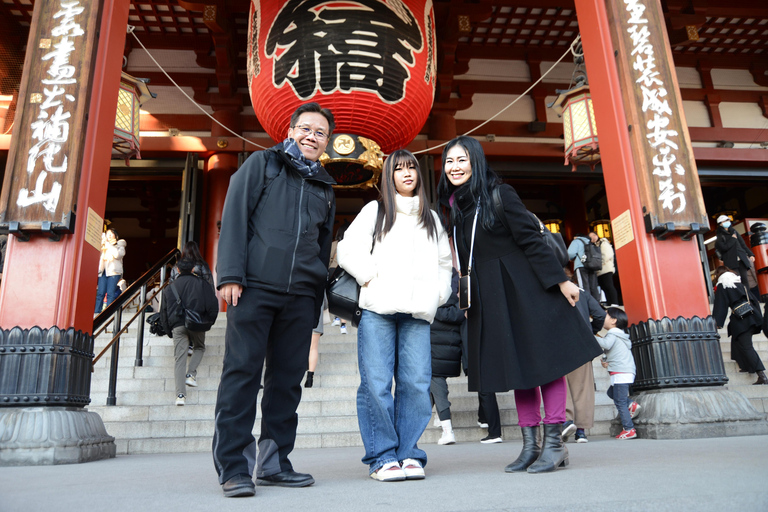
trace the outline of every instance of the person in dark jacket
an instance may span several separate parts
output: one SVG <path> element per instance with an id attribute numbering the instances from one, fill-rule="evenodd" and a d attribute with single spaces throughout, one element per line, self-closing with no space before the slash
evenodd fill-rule
<path id="1" fill-rule="evenodd" d="M 468 262 L 472 262 L 470 278 L 471 306 L 468 310 L 469 390 L 486 392 L 504 392 L 514 389 L 519 422 L 523 432 L 524 446 L 520 457 L 506 468 L 507 472 L 526 471 L 533 473 L 549 472 L 568 464 L 568 452 L 560 437 L 566 409 L 566 374 L 596 357 L 601 351 L 588 326 L 574 307 L 579 295 L 579 288 L 567 279 L 562 267 L 536 227 L 530 222 L 526 208 L 513 188 L 500 182 L 488 165 L 481 144 L 471 137 L 461 136 L 449 142 L 442 155 L 442 173 L 438 187 L 439 200 L 446 213 L 444 219 L 450 231 L 455 230 L 454 241 L 463 276 L 469 273 Z M 492 198 L 497 186 L 510 232 L 496 216 Z M 538 433 L 542 398 L 545 410 L 543 447 L 539 445 Z"/>
<path id="2" fill-rule="evenodd" d="M 218 300 L 211 284 L 193 273 L 195 262 L 190 259 L 181 259 L 176 266 L 178 276 L 163 292 L 163 299 L 160 314 L 161 323 L 165 331 L 174 341 L 174 350 L 175 364 L 174 373 L 175 381 L 176 405 L 183 406 L 186 400 L 186 386 L 197 387 L 197 370 L 205 351 L 205 332 L 191 331 L 185 327 L 185 315 L 182 307 L 197 312 L 204 321 L 214 322 L 218 314 Z M 189 346 L 193 346 L 193 352 L 187 363 L 187 351 Z"/>
<path id="3" fill-rule="evenodd" d="M 213 287 L 215 287 L 211 270 L 205 259 L 201 255 L 198 244 L 194 241 L 188 241 L 185 245 L 180 257 L 182 259 L 191 261 L 193 265 L 192 273 L 202 278 Z M 179 274 L 177 267 L 174 267 L 171 272 L 170 280 L 174 281 Z"/>
<path id="4" fill-rule="evenodd" d="M 431 346 L 432 376 L 430 386 L 430 394 L 442 428 L 442 435 L 438 441 L 438 445 L 447 445 L 456 443 L 452 427 L 450 405 L 446 377 L 458 377 L 461 371 L 462 347 L 461 327 L 465 320 L 464 311 L 459 308 L 458 299 L 458 273 L 454 268 L 451 281 L 452 293 L 447 302 L 438 308 L 433 322 L 430 326 Z"/>
<path id="5" fill-rule="evenodd" d="M 294 446 L 298 421 L 296 412 L 301 396 L 301 380 L 307 367 L 312 330 L 319 316 L 328 269 L 335 209 L 335 198 L 331 187 L 335 182 L 318 161 L 325 150 L 334 127 L 333 114 L 316 103 L 309 103 L 301 106 L 292 114 L 286 140 L 272 148 L 252 154 L 232 177 L 223 209 L 218 249 L 217 282 L 221 297 L 228 305 L 223 368 L 216 404 L 213 449 L 214 462 L 225 497 L 252 496 L 255 492 L 252 476 L 254 464 L 259 485 L 302 487 L 315 483 L 311 475 L 295 472 L 288 457 Z M 252 434 L 262 370 L 264 366 L 264 387 L 261 401 L 262 417 L 258 449 Z"/>
<path id="6" fill-rule="evenodd" d="M 713 310 L 713 315 L 719 328 L 724 325 L 729 310 L 738 304 L 746 301 L 748 296 L 754 312 L 742 318 L 735 314 L 731 314 L 727 330 L 731 338 L 731 358 L 736 361 L 741 372 L 757 373 L 758 379 L 754 384 L 768 384 L 768 379 L 765 374 L 765 368 L 754 348 L 752 341 L 753 334 L 760 333 L 763 321 L 759 301 L 745 286 L 738 275 L 732 270 L 720 265 L 715 272 L 717 282 Z"/>
<path id="7" fill-rule="evenodd" d="M 739 274 L 742 283 L 748 284 L 748 271 L 753 265 L 755 258 L 754 254 L 732 225 L 731 219 L 725 215 L 720 215 L 717 220 L 718 226 L 715 248 L 724 266 L 735 271 Z"/>
<path id="8" fill-rule="evenodd" d="M 589 441 L 584 430 L 594 427 L 595 389 L 592 361 L 590 361 L 566 375 L 567 387 L 567 397 L 566 414 L 567 420 L 564 424 L 562 438 L 565 443 L 569 436 L 575 432 L 574 438 L 577 443 L 585 443 Z M 580 298 L 575 307 L 580 313 L 582 317 L 591 327 L 593 334 L 597 334 L 602 329 L 606 315 L 605 311 L 592 295 L 580 288 Z M 576 277 L 572 276 L 571 281 L 575 282 Z M 570 271 L 566 269 L 566 276 Z"/>

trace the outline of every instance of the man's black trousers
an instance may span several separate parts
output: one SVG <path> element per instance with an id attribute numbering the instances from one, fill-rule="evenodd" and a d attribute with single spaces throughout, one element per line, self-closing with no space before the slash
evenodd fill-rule
<path id="1" fill-rule="evenodd" d="M 314 297 L 281 294 L 254 288 L 244 288 L 237 306 L 228 307 L 223 368 L 215 411 L 215 429 L 212 448 L 214 461 L 221 485 L 236 474 L 252 474 L 256 465 L 256 477 L 262 477 L 293 469 L 288 457 L 294 446 L 298 421 L 296 412 L 301 396 L 301 380 L 307 368 L 312 329 L 318 321 L 314 311 Z M 264 388 L 261 403 L 262 412 L 261 433 L 258 442 L 258 462 L 256 458 L 256 443 L 252 434 L 256 413 L 256 407 L 262 369 L 266 367 L 264 375 Z"/>

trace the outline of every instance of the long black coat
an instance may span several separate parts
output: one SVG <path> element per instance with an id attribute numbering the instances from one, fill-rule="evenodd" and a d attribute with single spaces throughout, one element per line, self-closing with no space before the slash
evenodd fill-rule
<path id="1" fill-rule="evenodd" d="M 718 226 L 717 231 L 717 237 L 715 247 L 719 251 L 724 265 L 730 269 L 738 272 L 739 268 L 739 261 L 741 261 L 747 269 L 751 268 L 751 263 L 749 258 L 755 255 L 746 244 L 740 234 L 731 226 L 727 229 L 722 226 Z"/>
<path id="2" fill-rule="evenodd" d="M 723 327 L 730 308 L 743 301 L 749 292 L 749 299 L 755 311 L 752 315 L 748 315 L 743 319 L 734 314 L 731 314 L 727 329 L 728 333 L 732 338 L 749 331 L 755 334 L 759 333 L 762 327 L 763 319 L 759 301 L 751 291 L 745 290 L 744 285 L 740 281 L 735 283 L 736 287 L 727 287 L 721 283 L 725 279 L 721 277 L 715 290 L 713 310 L 713 314 L 718 326 Z"/>
<path id="3" fill-rule="evenodd" d="M 511 235 L 498 220 L 490 231 L 484 229 L 478 219 L 471 283 L 471 307 L 468 311 L 468 336 L 469 390 L 485 392 L 504 392 L 513 389 L 528 389 L 548 383 L 563 376 L 591 360 L 602 352 L 591 331 L 577 309 L 569 304 L 556 285 L 567 279 L 561 266 L 529 219 L 526 209 L 513 187 L 501 184 L 501 196 Z M 458 248 L 463 274 L 466 270 L 471 240 L 475 201 L 467 185 L 456 189 L 454 198 L 465 219 L 457 228 Z"/>

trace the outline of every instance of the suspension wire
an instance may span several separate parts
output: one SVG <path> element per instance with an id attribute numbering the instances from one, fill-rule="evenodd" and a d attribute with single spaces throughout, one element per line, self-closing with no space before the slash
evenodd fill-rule
<path id="1" fill-rule="evenodd" d="M 140 40 L 134 31 L 135 27 L 130 25 L 127 30 L 144 50 L 152 61 L 176 88 L 194 105 L 204 114 L 217 124 L 236 137 L 247 143 L 264 150 L 268 149 L 238 134 L 220 122 L 211 115 L 179 86 L 153 56 Z M 466 136 L 474 132 L 492 121 L 514 105 L 518 101 L 525 96 L 549 74 L 569 53 L 577 57 L 584 54 L 577 54 L 575 49 L 580 40 L 580 35 L 577 36 L 569 47 L 563 54 L 542 76 L 520 95 L 489 119 L 476 126 L 463 134 L 462 135 Z M 445 146 L 451 141 L 447 141 L 436 146 L 413 152 L 415 154 L 422 154 Z"/>
<path id="2" fill-rule="evenodd" d="M 540 78 L 521 94 L 492 117 L 461 135 L 466 136 L 474 132 L 492 121 L 514 105 L 519 100 L 524 97 L 550 73 L 569 53 L 578 56 L 575 49 L 580 40 L 580 35 L 577 36 L 566 51 L 564 53 Z M 451 141 L 447 141 L 433 147 L 414 152 L 414 154 L 419 154 L 431 151 L 447 145 Z"/>
<path id="3" fill-rule="evenodd" d="M 163 68 L 139 39 L 134 32 L 135 27 L 128 25 L 128 31 L 145 51 L 149 57 L 160 70 L 177 89 L 194 105 L 204 114 L 217 124 L 236 137 L 252 145 L 264 150 L 269 149 L 238 134 L 220 122 L 211 115 L 179 86 Z"/>

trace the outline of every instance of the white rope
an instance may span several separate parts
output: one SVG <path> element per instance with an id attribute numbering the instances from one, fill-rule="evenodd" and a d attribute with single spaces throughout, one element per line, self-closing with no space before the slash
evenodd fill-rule
<path id="1" fill-rule="evenodd" d="M 139 39 L 134 32 L 135 27 L 128 25 L 128 32 L 132 35 L 154 63 L 178 90 L 194 105 L 209 118 L 234 136 L 252 145 L 265 150 L 268 148 L 258 144 L 243 137 L 232 130 L 220 122 L 212 116 L 200 105 L 183 90 L 170 76 L 157 61 Z"/>
<path id="2" fill-rule="evenodd" d="M 569 53 L 578 56 L 575 51 L 575 47 L 578 43 L 580 39 L 580 35 L 577 36 L 563 55 L 535 82 L 525 91 L 492 117 L 461 135 L 466 136 L 474 132 L 492 121 L 512 106 L 519 100 L 524 97 L 550 73 Z M 414 152 L 414 154 L 419 154 L 431 151 L 447 145 L 451 141 L 447 141 L 436 146 Z"/>
<path id="3" fill-rule="evenodd" d="M 235 132 L 217 120 L 212 116 L 200 105 L 183 90 L 170 76 L 157 61 L 139 39 L 134 32 L 135 27 L 128 25 L 128 32 L 132 35 L 154 63 L 177 89 L 194 105 L 209 118 L 234 136 L 252 145 L 262 149 L 269 149 L 245 138 Z M 463 134 L 462 135 L 466 136 L 474 132 L 492 121 L 514 105 L 518 101 L 525 96 L 549 74 L 566 56 L 570 53 L 576 56 L 575 48 L 580 39 L 580 35 L 577 36 L 565 52 L 542 76 L 520 95 L 511 102 L 492 117 Z M 438 145 L 414 152 L 414 154 L 419 154 L 428 152 L 445 146 L 451 141 L 447 141 Z"/>

